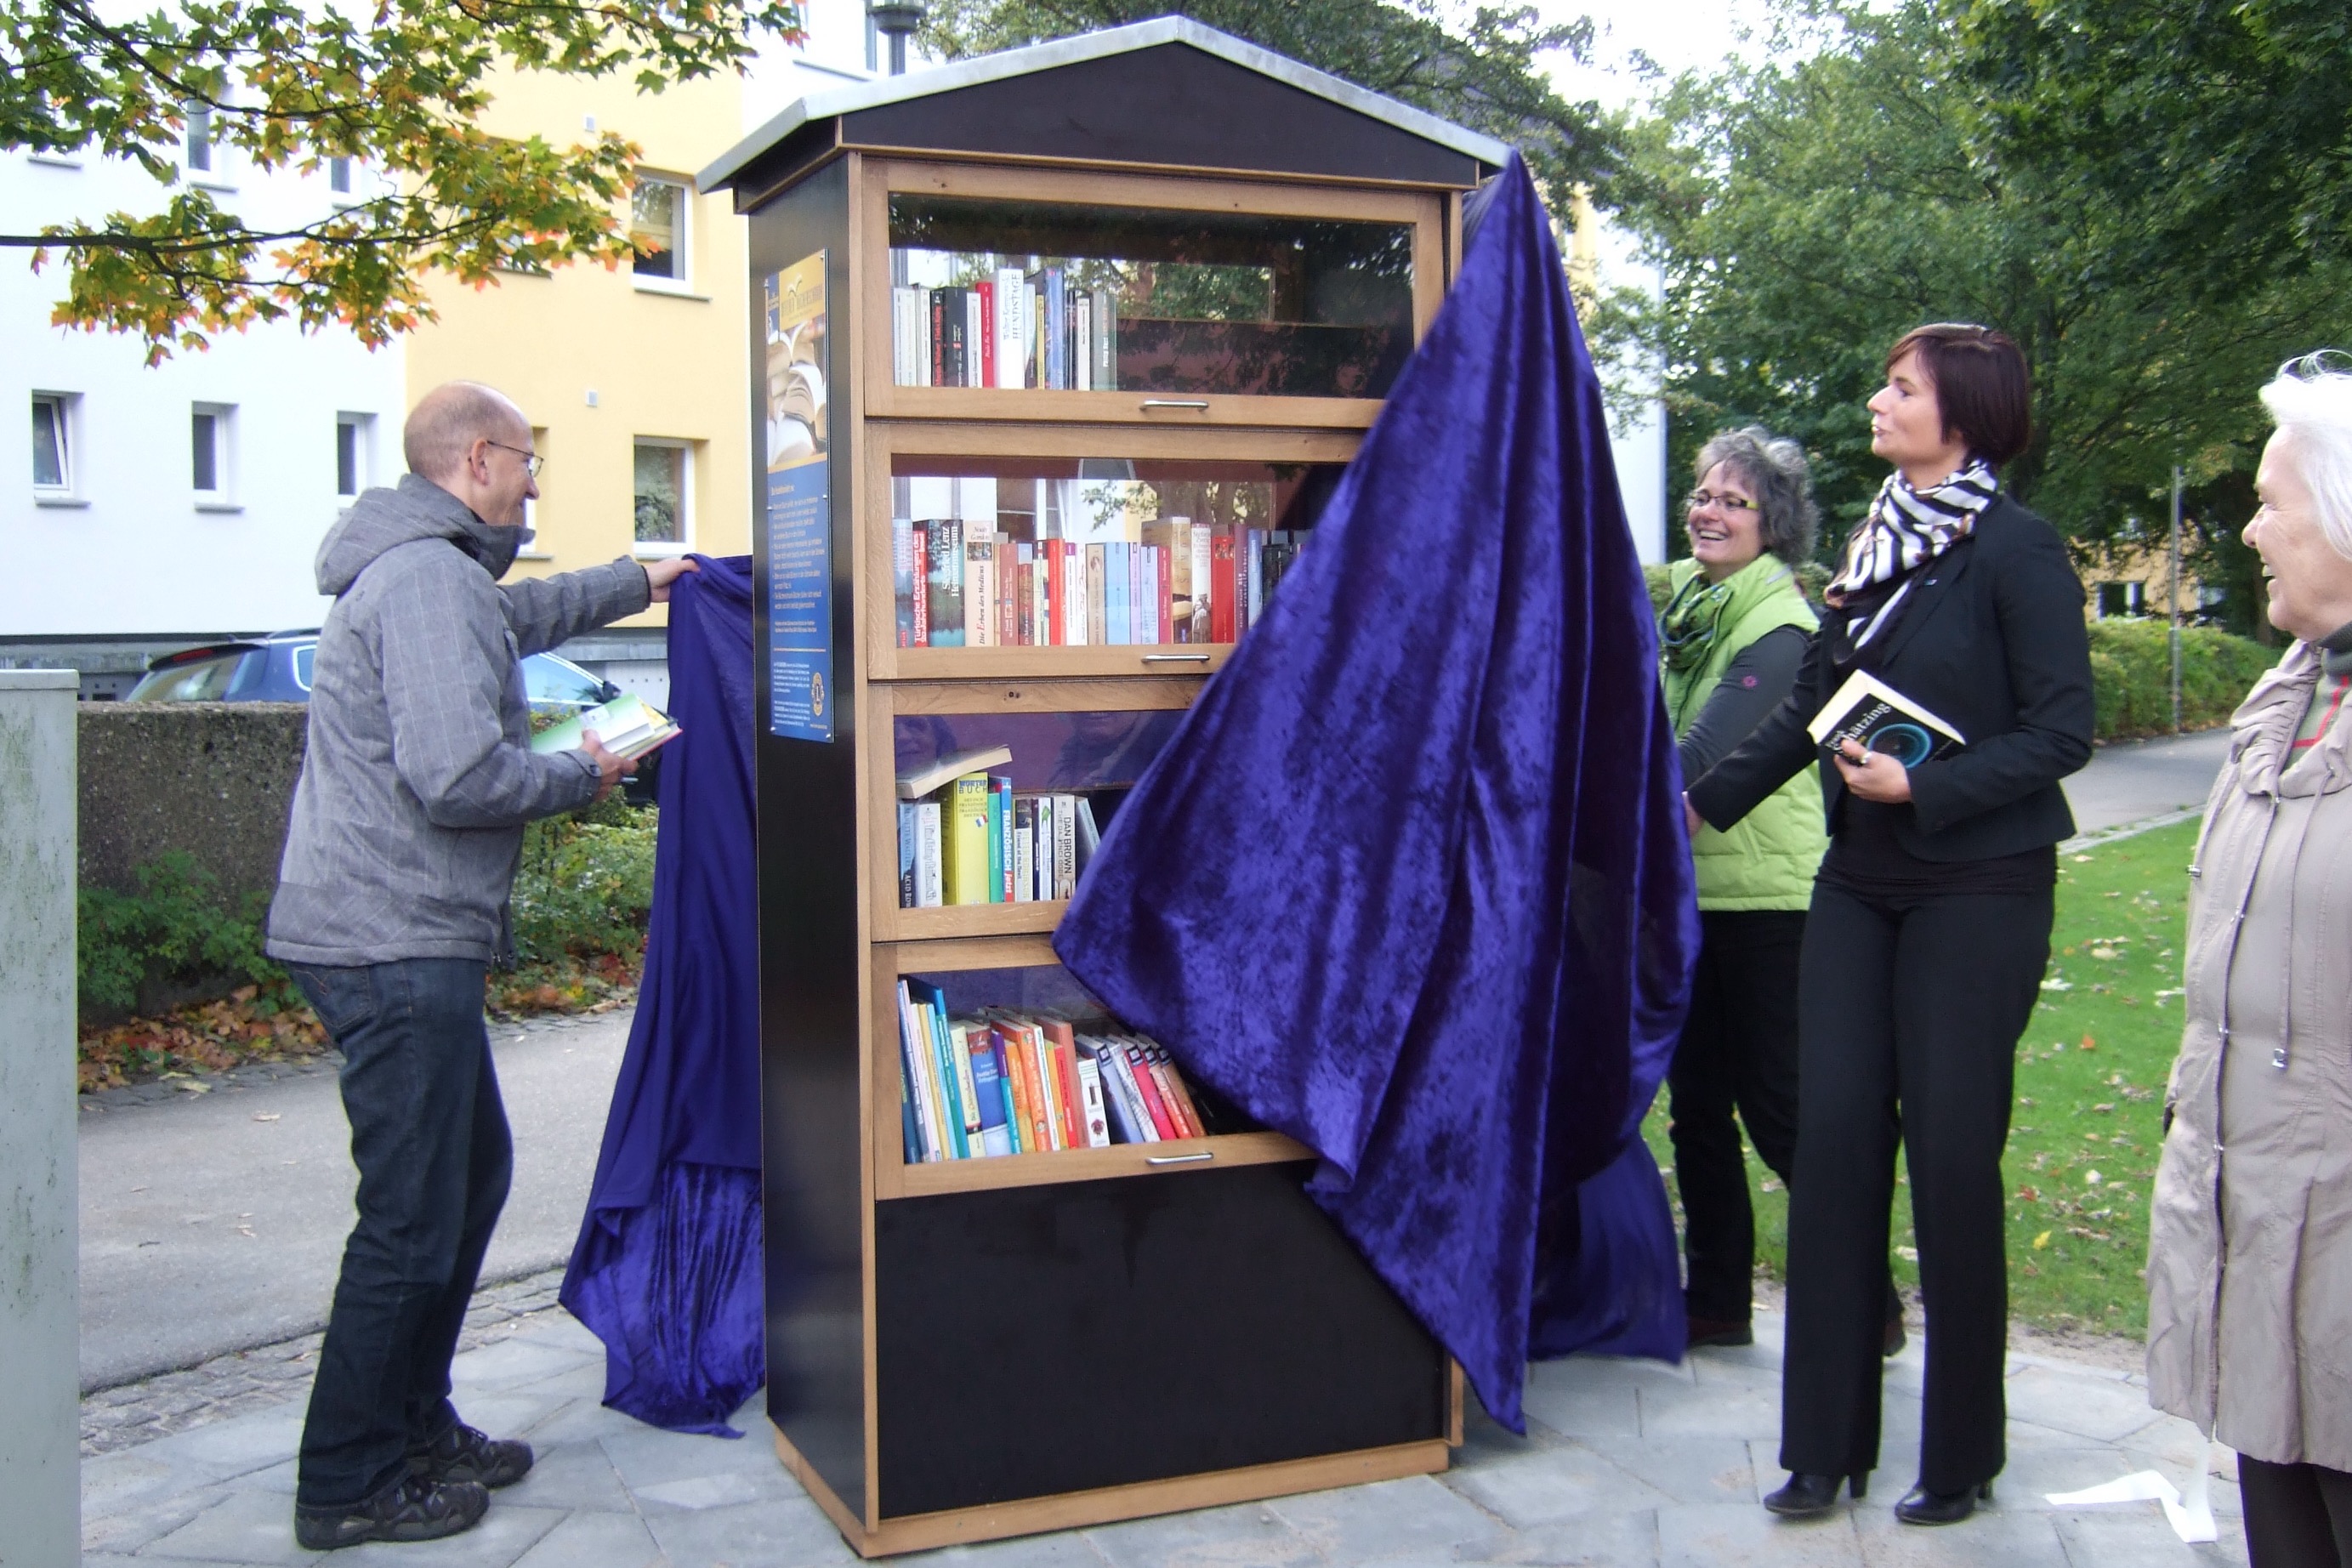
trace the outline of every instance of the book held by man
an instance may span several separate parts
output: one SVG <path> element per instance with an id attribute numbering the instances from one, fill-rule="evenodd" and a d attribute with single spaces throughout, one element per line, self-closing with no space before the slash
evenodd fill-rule
<path id="1" fill-rule="evenodd" d="M 531 748 L 535 752 L 549 753 L 581 750 L 585 733 L 593 732 L 605 750 L 625 762 L 638 759 L 683 732 L 677 724 L 634 693 L 625 693 L 606 703 L 586 710 L 532 736 Z"/>
<path id="2" fill-rule="evenodd" d="M 1891 756 L 1907 770 L 1967 744 L 1960 731 L 1909 698 L 1864 671 L 1857 670 L 1844 682 L 1808 725 L 1808 733 L 1832 755 L 1840 754 L 1844 741 L 1854 740 L 1864 750 Z"/>

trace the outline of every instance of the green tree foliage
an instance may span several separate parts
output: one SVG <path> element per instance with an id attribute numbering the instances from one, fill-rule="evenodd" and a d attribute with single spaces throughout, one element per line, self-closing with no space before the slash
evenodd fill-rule
<path id="1" fill-rule="evenodd" d="M 626 77 L 645 92 L 742 65 L 761 31 L 799 38 L 798 6 L 790 0 L 386 0 L 355 12 L 294 0 L 189 0 L 141 16 L 86 0 L 0 0 L 0 148 L 117 158 L 140 163 L 169 192 L 156 209 L 0 235 L 0 246 L 32 249 L 36 266 L 62 256 L 68 285 L 57 324 L 140 333 L 153 361 L 257 321 L 293 319 L 310 330 L 340 321 L 372 345 L 429 317 L 423 275 L 436 269 L 480 286 L 500 270 L 536 270 L 581 258 L 618 264 L 631 254 L 616 205 L 629 188 L 637 149 L 612 132 L 570 146 L 491 137 L 475 124 L 502 69 Z M 212 191 L 180 184 L 180 151 L 194 116 L 207 121 L 209 139 L 266 171 L 352 158 L 387 176 L 394 188 L 308 222 L 253 226 Z"/>
<path id="2" fill-rule="evenodd" d="M 950 58 L 964 58 L 1177 13 L 1517 147 L 1560 211 L 1570 189 L 1583 184 L 1605 192 L 1617 169 L 1616 136 L 1596 104 L 1562 100 L 1537 62 L 1547 53 L 1582 58 L 1592 40 L 1590 21 L 1546 25 L 1533 7 L 1456 9 L 1426 0 L 941 0 L 929 11 L 921 41 Z"/>
<path id="3" fill-rule="evenodd" d="M 1885 468 L 1869 453 L 1866 399 L 1882 380 L 1885 350 L 1906 329 L 1928 320 L 1975 320 L 2004 327 L 2022 344 L 2036 378 L 2037 439 L 2005 476 L 2011 488 L 2089 552 L 2161 541 L 2171 465 L 2189 468 L 2196 570 L 2233 588 L 2234 624 L 2250 628 L 2256 616 L 2252 562 L 2235 534 L 2250 509 L 2250 477 L 2266 426 L 2253 392 L 2284 358 L 2352 334 L 2352 268 L 2291 217 L 2302 197 L 2283 194 L 2273 221 L 2285 231 L 2252 265 L 2213 257 L 2221 236 L 2182 231 L 2161 202 L 2124 198 L 2121 169 L 2067 153 L 2040 110 L 1989 97 L 1980 10 L 2066 11 L 2065 4 L 1912 0 L 1888 9 L 1792 3 L 1782 15 L 1784 47 L 1764 64 L 1676 83 L 1634 132 L 1622 212 L 1665 265 L 1664 304 L 1609 300 L 1597 325 L 1603 342 L 1639 343 L 1663 355 L 1677 461 L 1722 424 L 1757 420 L 1801 439 L 1813 456 L 1825 511 L 1840 524 L 1859 520 Z M 2037 90 L 2074 90 L 2060 61 L 2005 78 Z M 2215 266 L 2231 269 L 2225 289 L 2210 286 Z"/>

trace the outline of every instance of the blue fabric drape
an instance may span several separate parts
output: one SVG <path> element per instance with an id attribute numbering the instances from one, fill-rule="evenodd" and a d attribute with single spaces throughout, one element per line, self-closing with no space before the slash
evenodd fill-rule
<path id="1" fill-rule="evenodd" d="M 752 582 L 750 558 L 697 558 L 701 569 L 678 577 L 671 593 L 668 639 L 671 713 L 684 731 L 662 752 L 654 898 L 638 1005 L 613 1100 L 589 1203 L 560 1299 L 608 1347 L 605 1404 L 658 1426 L 737 1436 L 725 1419 L 764 1383 L 752 720 Z"/>
<path id="2" fill-rule="evenodd" d="M 1685 1338 L 1674 1233 L 1659 1173 L 1636 1134 L 1680 1029 L 1698 931 L 1673 742 L 1658 688 L 1654 626 L 1608 452 L 1606 416 L 1546 216 L 1526 169 L 1515 159 L 1494 189 L 1454 288 L 1281 589 L 1119 811 L 1054 940 L 1066 964 L 1122 1018 L 1164 1041 L 1190 1074 L 1322 1156 L 1310 1190 L 1380 1274 L 1464 1366 L 1489 1413 L 1517 1431 L 1527 1356 L 1590 1349 L 1678 1356 Z"/>

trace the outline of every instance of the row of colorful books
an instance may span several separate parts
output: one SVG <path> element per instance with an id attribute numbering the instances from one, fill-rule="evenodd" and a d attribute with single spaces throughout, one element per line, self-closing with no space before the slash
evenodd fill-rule
<path id="1" fill-rule="evenodd" d="M 992 524 L 954 520 L 895 520 L 892 526 L 897 644 L 900 647 L 1038 647 L 1233 643 L 1263 616 L 1267 599 L 1297 559 L 1305 532 L 1195 522 L 1172 516 L 1140 525 L 1141 540 L 1082 543 L 1066 539 L 1016 540 L 997 535 Z"/>
<path id="2" fill-rule="evenodd" d="M 1010 748 L 999 746 L 964 753 L 898 780 L 898 905 L 908 909 L 1068 899 L 1100 840 L 1091 803 L 1083 793 L 1014 792 L 1011 778 L 986 771 L 1011 763 Z"/>
<path id="3" fill-rule="evenodd" d="M 1199 1138 L 1209 1135 L 1199 1105 L 1165 1048 L 1143 1036 L 1100 1026 L 1086 1029 L 1061 1016 L 992 1008 L 964 1017 L 950 1016 L 940 987 L 911 976 L 898 983 L 904 1159 L 909 1164 L 1026 1152 Z"/>
<path id="4" fill-rule="evenodd" d="M 898 385 L 1103 390 L 1116 390 L 1118 333 L 1117 296 L 1110 288 L 1077 288 L 1056 265 L 1033 270 L 1001 267 L 973 285 L 929 289 L 901 285 L 892 289 L 894 381 Z"/>

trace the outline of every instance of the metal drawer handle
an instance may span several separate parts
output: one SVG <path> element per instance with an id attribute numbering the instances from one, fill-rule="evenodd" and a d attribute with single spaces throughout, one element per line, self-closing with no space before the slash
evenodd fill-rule
<path id="1" fill-rule="evenodd" d="M 1212 656 L 1206 653 L 1180 655 L 1172 654 L 1150 654 L 1142 656 L 1142 662 L 1192 662 L 1202 663 L 1209 662 Z"/>
<path id="2" fill-rule="evenodd" d="M 1206 411 L 1211 405 L 1206 399 L 1179 399 L 1148 398 L 1141 401 L 1140 407 L 1145 409 L 1159 408 L 1188 408 Z"/>
<path id="3" fill-rule="evenodd" d="M 1147 1165 L 1159 1166 L 1209 1162 L 1214 1159 L 1214 1152 L 1204 1151 L 1181 1155 L 1147 1156 Z"/>

